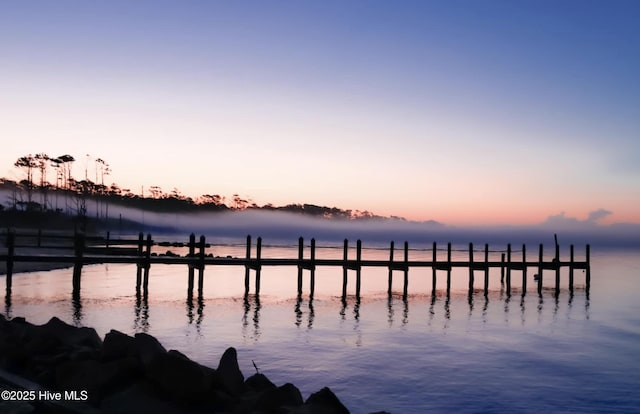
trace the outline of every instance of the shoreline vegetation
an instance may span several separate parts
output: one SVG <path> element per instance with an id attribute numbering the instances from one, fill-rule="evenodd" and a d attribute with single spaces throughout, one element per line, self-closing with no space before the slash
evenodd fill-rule
<path id="1" fill-rule="evenodd" d="M 348 410 L 327 386 L 304 400 L 298 388 L 291 383 L 276 385 L 260 372 L 259 365 L 253 362 L 256 372 L 246 378 L 239 368 L 236 349 L 231 347 L 224 352 L 216 369 L 201 365 L 176 350 L 166 350 L 156 338 L 142 332 L 131 336 L 112 329 L 102 340 L 93 328 L 70 326 L 54 316 L 44 325 L 34 325 L 19 317 L 7 319 L 0 313 L 0 389 L 24 396 L 19 402 L 17 398 L 3 398 L 0 402 L 0 411 L 32 413 L 102 413 L 121 414 L 147 412 L 171 414 L 230 413 L 347 414 Z M 60 395 L 59 401 L 42 396 Z"/>
<path id="2" fill-rule="evenodd" d="M 77 159 L 69 154 L 52 157 L 43 152 L 33 155 L 29 154 L 18 158 L 13 165 L 24 175 L 24 179 L 16 181 L 6 178 L 0 178 L 0 189 L 8 194 L 6 206 L 0 206 L 0 212 L 5 208 L 12 210 L 45 212 L 50 211 L 77 217 L 80 225 L 84 217 L 88 216 L 87 202 L 91 201 L 97 205 L 95 218 L 109 220 L 109 207 L 118 205 L 153 212 L 172 213 L 195 212 L 216 212 L 248 210 L 282 211 L 329 219 L 357 220 L 364 219 L 389 220 L 407 220 L 396 216 L 384 217 L 365 210 L 354 210 L 308 204 L 290 204 L 283 206 L 274 206 L 271 202 L 260 206 L 249 197 L 243 197 L 236 193 L 229 197 L 218 194 L 204 194 L 194 198 L 184 195 L 175 187 L 167 193 L 159 186 L 141 187 L 141 193 L 137 194 L 114 183 L 106 185 L 105 180 L 112 172 L 108 163 L 100 158 L 91 158 L 88 154 L 85 162 L 84 179 L 74 178 L 72 168 Z M 95 180 L 89 179 L 95 175 Z M 56 180 L 50 180 L 53 175 Z"/>

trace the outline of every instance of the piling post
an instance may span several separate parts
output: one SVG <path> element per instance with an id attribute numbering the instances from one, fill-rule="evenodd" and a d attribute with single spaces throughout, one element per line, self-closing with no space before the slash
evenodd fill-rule
<path id="1" fill-rule="evenodd" d="M 574 246 L 572 243 L 570 246 L 570 255 L 569 276 L 569 289 L 571 293 L 573 293 L 574 277 Z"/>
<path id="2" fill-rule="evenodd" d="M 143 281 L 143 291 L 145 295 L 148 293 L 148 287 L 150 267 L 150 262 L 152 242 L 152 237 L 149 232 L 146 239 L 145 258 L 144 268 Z"/>
<path id="3" fill-rule="evenodd" d="M 408 295 L 408 250 L 409 250 L 407 241 L 405 241 L 404 244 L 404 270 L 403 268 L 404 274 L 403 296 L 403 300 L 406 300 Z"/>
<path id="4" fill-rule="evenodd" d="M 433 241 L 432 252 L 432 295 L 435 295 L 437 280 L 437 264 L 436 266 L 437 258 L 437 243 Z"/>
<path id="5" fill-rule="evenodd" d="M 74 240 L 75 261 L 74 264 L 72 286 L 73 284 L 73 296 L 75 297 L 79 296 L 80 292 L 81 280 L 81 274 L 83 262 L 83 257 L 85 240 L 84 233 L 76 233 Z"/>
<path id="6" fill-rule="evenodd" d="M 137 253 L 138 260 L 136 272 L 136 293 L 139 294 L 141 289 L 142 269 L 143 252 L 144 240 L 144 236 L 141 231 L 138 236 L 138 240 Z"/>
<path id="7" fill-rule="evenodd" d="M 511 273 L 512 263 L 511 250 L 511 246 L 510 242 L 507 246 L 507 259 L 506 280 L 506 290 L 507 296 L 510 296 L 511 292 Z"/>
<path id="8" fill-rule="evenodd" d="M 560 256 L 559 249 L 560 251 L 559 245 L 557 241 L 557 235 L 554 234 L 555 240 L 555 256 L 554 260 L 555 274 L 555 292 L 556 296 L 559 295 L 560 287 L 560 261 L 559 254 Z"/>
<path id="9" fill-rule="evenodd" d="M 448 242 L 447 249 L 447 294 L 448 296 L 450 292 L 451 280 L 451 242 Z"/>
<path id="10" fill-rule="evenodd" d="M 588 243 L 586 246 L 586 291 L 587 295 L 588 295 L 590 288 L 591 273 L 590 272 L 590 246 Z"/>
<path id="11" fill-rule="evenodd" d="M 505 253 L 502 253 L 501 256 L 501 284 L 504 284 L 505 276 Z"/>
<path id="12" fill-rule="evenodd" d="M 469 243 L 469 295 L 473 295 L 474 283 L 474 260 L 473 243 Z"/>
<path id="13" fill-rule="evenodd" d="M 110 233 L 108 230 L 106 234 L 105 246 L 107 250 L 107 252 L 109 251 L 110 243 Z"/>
<path id="14" fill-rule="evenodd" d="M 315 247 L 316 249 L 315 242 L 315 238 L 312 238 L 311 241 L 310 264 L 310 298 L 313 298 L 314 294 L 315 286 Z"/>
<path id="15" fill-rule="evenodd" d="M 484 292 L 485 298 L 488 294 L 489 276 L 489 268 L 488 264 L 489 252 L 489 248 L 488 244 L 485 244 L 484 259 L 485 264 L 484 273 Z"/>
<path id="16" fill-rule="evenodd" d="M 537 279 L 538 284 L 537 286 L 538 294 L 540 295 L 542 294 L 543 274 L 543 244 L 539 244 L 539 251 L 538 272 L 538 281 Z"/>
<path id="17" fill-rule="evenodd" d="M 347 265 L 348 257 L 348 240 L 344 238 L 343 251 L 343 275 L 342 294 L 342 298 L 343 302 L 346 298 L 346 294 L 348 277 L 348 269 Z"/>
<path id="18" fill-rule="evenodd" d="M 393 271 L 394 249 L 395 251 L 394 241 L 391 241 L 390 244 L 389 262 L 388 277 L 388 295 L 390 296 L 392 293 Z"/>
<path id="19" fill-rule="evenodd" d="M 358 299 L 360 298 L 361 278 L 361 240 L 359 239 L 357 240 L 356 249 L 356 263 L 357 261 L 356 268 L 356 298 Z"/>
<path id="20" fill-rule="evenodd" d="M 262 238 L 260 237 L 257 238 L 256 255 L 256 264 L 255 289 L 255 293 L 257 297 L 259 294 L 260 289 L 261 273 L 261 258 Z"/>
<path id="21" fill-rule="evenodd" d="M 246 242 L 246 251 L 245 274 L 245 296 L 247 296 L 249 292 L 249 283 L 250 269 L 251 247 L 251 235 L 247 235 Z"/>
<path id="22" fill-rule="evenodd" d="M 522 296 L 524 296 L 526 292 L 527 286 L 527 274 L 526 253 L 526 246 L 527 245 L 523 244 L 522 249 L 522 262 L 523 270 L 522 287 Z"/>
<path id="23" fill-rule="evenodd" d="M 299 237 L 298 244 L 298 267 L 297 282 L 297 286 L 298 296 L 302 296 L 302 288 L 303 266 L 303 259 L 304 241 L 303 237 Z"/>
<path id="24" fill-rule="evenodd" d="M 193 294 L 194 284 L 194 278 L 195 262 L 194 264 L 195 256 L 195 234 L 191 233 L 189 237 L 188 250 L 188 256 L 191 260 L 188 266 L 188 297 L 191 298 Z"/>
<path id="25" fill-rule="evenodd" d="M 205 247 L 206 245 L 205 240 L 205 236 L 201 234 L 199 244 L 198 267 L 198 294 L 199 298 L 202 298 L 203 292 L 203 288 L 205 261 Z"/>
<path id="26" fill-rule="evenodd" d="M 8 253 L 7 257 L 6 266 L 6 291 L 7 295 L 11 295 L 12 283 L 12 279 L 14 259 L 15 249 L 15 234 L 13 230 L 12 230 L 7 233 L 7 237 L 6 241 Z"/>

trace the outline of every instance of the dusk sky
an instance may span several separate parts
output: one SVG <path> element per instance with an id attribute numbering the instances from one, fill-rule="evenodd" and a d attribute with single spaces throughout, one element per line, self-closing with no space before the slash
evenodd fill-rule
<path id="1" fill-rule="evenodd" d="M 600 211 L 601 223 L 640 222 L 640 1 L 238 1 L 0 1 L 0 176 L 16 179 L 24 178 L 12 164 L 20 156 L 42 152 L 57 156 L 68 153 L 75 156 L 74 175 L 83 178 L 86 161 L 99 157 L 109 162 L 113 173 L 107 178 L 136 193 L 156 184 L 169 193 L 174 187 L 192 198 L 202 194 L 251 197 L 258 204 L 310 203 L 453 224 L 533 224 L 561 214 L 586 221 L 590 212 Z"/>

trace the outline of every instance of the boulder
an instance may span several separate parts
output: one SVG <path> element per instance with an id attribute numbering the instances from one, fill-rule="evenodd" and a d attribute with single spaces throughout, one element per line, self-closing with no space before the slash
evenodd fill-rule
<path id="1" fill-rule="evenodd" d="M 188 413 L 191 412 L 170 402 L 160 398 L 155 391 L 152 385 L 145 382 L 139 382 L 119 392 L 113 394 L 103 400 L 100 406 L 101 412 L 112 414 L 138 414 L 143 413 L 166 414 L 177 414 Z"/>
<path id="2" fill-rule="evenodd" d="M 245 388 L 250 392 L 261 392 L 270 389 L 277 388 L 276 385 L 271 382 L 264 374 L 257 373 L 246 379 L 245 384 Z"/>
<path id="3" fill-rule="evenodd" d="M 154 337 L 145 333 L 137 333 L 134 338 L 136 347 L 140 360 L 145 367 L 155 359 L 167 353 L 166 349 L 162 346 L 158 340 Z"/>
<path id="4" fill-rule="evenodd" d="M 118 359 L 128 357 L 138 357 L 138 347 L 135 338 L 116 330 L 112 330 L 105 335 L 102 348 L 101 359 L 106 360 Z"/>
<path id="5" fill-rule="evenodd" d="M 102 362 L 97 360 L 75 361 L 68 361 L 57 366 L 55 370 L 56 388 L 62 390 L 84 390 L 88 391 L 90 402 L 96 403 L 106 396 L 131 384 L 142 376 L 139 361 L 130 357 L 114 361 Z"/>
<path id="6" fill-rule="evenodd" d="M 75 327 L 64 322 L 56 317 L 52 317 L 47 323 L 35 328 L 41 333 L 49 334 L 60 340 L 65 347 L 85 347 L 96 350 L 100 349 L 102 345 L 102 341 L 94 328 L 82 327 Z"/>
<path id="7" fill-rule="evenodd" d="M 244 377 L 239 368 L 237 360 L 237 352 L 235 348 L 229 347 L 223 354 L 220 360 L 217 370 L 222 380 L 226 390 L 233 395 L 241 395 L 244 389 Z"/>
<path id="8" fill-rule="evenodd" d="M 204 369 L 201 365 L 191 360 L 176 350 L 172 350 L 155 358 L 145 366 L 145 370 L 146 378 L 152 383 L 158 387 L 159 391 L 170 398 L 184 403 L 201 402 L 207 400 L 209 396 L 209 392 L 212 387 L 212 378 L 209 370 Z"/>
<path id="9" fill-rule="evenodd" d="M 310 395 L 304 404 L 309 409 L 308 413 L 319 414 L 349 414 L 349 410 L 343 405 L 337 397 L 328 387 L 324 387 L 319 391 Z"/>

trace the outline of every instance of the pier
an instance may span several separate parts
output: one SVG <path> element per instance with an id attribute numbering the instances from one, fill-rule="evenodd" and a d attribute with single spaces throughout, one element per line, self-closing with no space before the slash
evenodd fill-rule
<path id="1" fill-rule="evenodd" d="M 528 275 L 534 275 L 538 295 L 542 294 L 546 273 L 554 275 L 555 295 L 560 294 L 560 268 L 569 268 L 568 289 L 573 292 L 575 270 L 584 270 L 587 295 L 590 288 L 590 245 L 585 246 L 584 260 L 576 260 L 574 246 L 570 245 L 568 258 L 560 256 L 560 248 L 556 236 L 552 259 L 545 258 L 544 246 L 540 243 L 536 260 L 530 260 L 525 244 L 517 251 L 508 243 L 506 250 L 490 250 L 487 243 L 479 249 L 470 242 L 465 252 L 468 258 L 452 260 L 452 243 L 447 243 L 445 247 L 434 242 L 430 249 L 422 249 L 425 260 L 409 260 L 409 243 L 405 241 L 400 250 L 392 240 L 388 249 L 389 259 L 362 259 L 363 248 L 361 240 L 355 242 L 355 257 L 349 254 L 352 249 L 348 240 L 344 240 L 342 247 L 342 258 L 316 258 L 317 248 L 315 238 L 307 245 L 301 236 L 298 240 L 298 256 L 289 258 L 262 258 L 263 239 L 259 237 L 254 241 L 250 235 L 246 237 L 246 252 L 244 257 L 216 256 L 212 253 L 217 248 L 206 241 L 205 236 L 196 237 L 193 233 L 186 242 L 156 242 L 150 234 L 139 234 L 137 239 L 111 239 L 109 233 L 104 237 L 90 237 L 80 233 L 69 235 L 23 234 L 19 235 L 9 230 L 5 236 L 6 253 L 0 255 L 0 262 L 6 262 L 6 293 L 10 296 L 15 263 L 23 262 L 38 263 L 63 263 L 73 267 L 73 297 L 79 297 L 81 289 L 82 269 L 84 265 L 104 263 L 136 264 L 136 294 L 148 292 L 150 268 L 155 264 L 186 265 L 188 269 L 187 278 L 187 296 L 192 297 L 196 288 L 195 277 L 197 271 L 197 297 L 202 298 L 206 267 L 241 266 L 245 268 L 244 287 L 245 296 L 250 293 L 251 274 L 254 274 L 254 294 L 259 296 L 261 283 L 261 271 L 264 266 L 297 267 L 297 295 L 302 296 L 304 273 L 309 272 L 309 296 L 313 298 L 315 287 L 316 267 L 341 267 L 343 271 L 342 298 L 347 297 L 347 287 L 350 273 L 355 273 L 355 297 L 360 298 L 362 282 L 362 269 L 366 267 L 388 268 L 388 294 L 392 295 L 392 284 L 395 273 L 400 272 L 403 278 L 402 296 L 406 300 L 409 290 L 409 274 L 411 268 L 431 268 L 432 294 L 436 292 L 437 279 L 442 272 L 446 278 L 446 291 L 448 295 L 451 288 L 452 268 L 468 268 L 468 287 L 470 296 L 476 288 L 476 276 L 479 272 L 483 277 L 482 287 L 486 296 L 489 290 L 489 272 L 491 268 L 500 268 L 500 282 L 505 288 L 506 295 L 511 295 L 513 278 L 520 276 L 522 280 L 522 295 L 526 295 Z M 152 253 L 152 246 L 159 246 L 187 248 L 189 253 L 181 256 L 168 251 L 164 254 Z M 42 253 L 19 254 L 16 249 L 27 247 L 32 252 L 42 249 Z M 500 260 L 490 259 L 490 253 L 494 256 L 500 253 Z M 215 275 L 208 281 L 215 284 Z M 399 249 L 402 255 L 399 259 L 396 255 Z M 446 250 L 446 260 L 440 257 Z M 455 253 L 462 254 L 459 248 Z"/>

